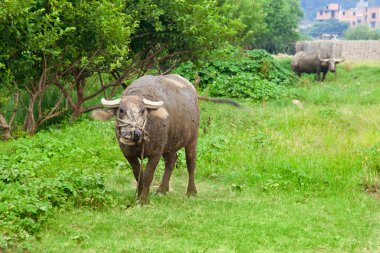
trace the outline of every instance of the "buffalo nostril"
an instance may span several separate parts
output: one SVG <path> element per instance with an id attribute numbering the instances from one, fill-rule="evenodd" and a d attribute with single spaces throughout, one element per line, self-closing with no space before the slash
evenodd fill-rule
<path id="1" fill-rule="evenodd" d="M 142 136 L 142 131 L 138 129 L 137 128 L 134 132 L 135 141 L 136 140 L 140 140 Z"/>

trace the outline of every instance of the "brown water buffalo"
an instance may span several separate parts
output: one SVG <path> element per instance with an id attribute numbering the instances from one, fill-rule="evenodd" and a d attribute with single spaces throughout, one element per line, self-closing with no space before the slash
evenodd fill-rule
<path id="1" fill-rule="evenodd" d="M 102 100 L 103 105 L 114 110 L 117 118 L 116 123 L 116 135 L 121 151 L 132 167 L 134 176 L 138 183 L 138 197 L 141 204 L 149 204 L 149 190 L 157 164 L 162 156 L 165 162 L 165 170 L 161 183 L 156 192 L 165 194 L 169 189 L 169 181 L 177 159 L 177 151 L 185 147 L 187 169 L 189 174 L 187 195 L 195 196 L 197 192 L 194 181 L 194 177 L 199 120 L 199 112 L 197 94 L 193 86 L 190 82 L 178 75 L 166 75 L 156 76 L 146 75 L 133 82 L 122 94 L 121 98 L 112 101 Z M 142 156 L 148 159 L 145 171 L 140 172 L 140 160 Z"/>
<path id="2" fill-rule="evenodd" d="M 322 77 L 322 81 L 324 81 L 328 71 L 336 72 L 336 65 L 344 60 L 340 59 L 335 59 L 331 57 L 327 56 L 321 57 L 321 53 L 317 53 L 309 54 L 301 51 L 294 55 L 292 59 L 291 66 L 293 71 L 299 76 L 303 73 L 307 73 L 309 74 L 316 73 L 317 81 L 321 81 L 321 72 L 323 73 Z"/>

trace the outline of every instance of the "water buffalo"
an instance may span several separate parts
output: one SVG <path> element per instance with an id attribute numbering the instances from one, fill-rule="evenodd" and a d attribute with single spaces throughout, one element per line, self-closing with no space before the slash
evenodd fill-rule
<path id="1" fill-rule="evenodd" d="M 179 75 L 167 75 L 155 76 L 147 75 L 138 79 L 125 89 L 120 99 L 109 101 L 102 98 L 102 103 L 105 107 L 113 109 L 117 117 L 116 124 L 116 135 L 121 151 L 130 164 L 135 178 L 138 183 L 138 197 L 141 204 L 149 204 L 149 189 L 157 165 L 162 155 L 165 162 L 165 170 L 161 183 L 156 192 L 165 194 L 169 189 L 169 182 L 177 157 L 177 151 L 185 147 L 187 169 L 189 175 L 187 191 L 187 195 L 195 196 L 197 192 L 194 181 L 194 177 L 199 120 L 199 113 L 197 93 L 191 83 Z M 140 171 L 140 157 L 149 158 L 144 172 Z"/>
<path id="2" fill-rule="evenodd" d="M 335 59 L 331 57 L 327 56 L 321 57 L 321 53 L 317 53 L 309 54 L 301 51 L 294 55 L 292 59 L 291 66 L 293 71 L 299 76 L 303 73 L 316 73 L 317 81 L 321 81 L 321 77 L 320 76 L 321 72 L 323 73 L 322 77 L 322 81 L 326 80 L 325 79 L 326 75 L 328 71 L 336 72 L 336 64 L 337 64 L 344 60 L 339 59 Z"/>

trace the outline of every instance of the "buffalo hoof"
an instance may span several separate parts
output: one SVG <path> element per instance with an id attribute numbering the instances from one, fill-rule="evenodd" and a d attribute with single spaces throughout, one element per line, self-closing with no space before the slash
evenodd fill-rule
<path id="1" fill-rule="evenodd" d="M 189 197 L 196 197 L 197 193 L 197 191 L 194 187 L 194 189 L 188 189 L 186 195 Z"/>
<path id="2" fill-rule="evenodd" d="M 157 188 L 156 192 L 157 194 L 161 194 L 166 195 L 167 193 L 168 191 L 169 193 L 169 187 L 161 185 Z"/>
<path id="3" fill-rule="evenodd" d="M 151 204 L 150 203 L 149 196 L 150 195 L 146 196 L 141 195 L 138 200 L 138 204 L 142 206 L 147 205 Z"/>

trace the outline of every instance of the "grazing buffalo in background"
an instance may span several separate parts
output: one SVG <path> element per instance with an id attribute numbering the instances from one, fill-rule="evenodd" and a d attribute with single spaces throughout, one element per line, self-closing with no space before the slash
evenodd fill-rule
<path id="1" fill-rule="evenodd" d="M 189 174 L 187 195 L 195 196 L 197 192 L 194 181 L 194 177 L 199 120 L 199 113 L 197 93 L 191 83 L 179 75 L 172 75 L 154 76 L 148 75 L 135 80 L 122 94 L 121 98 L 111 101 L 101 99 L 104 106 L 113 110 L 117 117 L 116 126 L 116 135 L 121 151 L 132 167 L 134 176 L 138 184 L 138 197 L 141 204 L 149 204 L 149 189 L 157 165 L 162 155 L 165 161 L 165 170 L 161 183 L 156 192 L 165 194 L 169 189 L 169 181 L 177 159 L 177 151 L 185 146 L 187 170 Z M 107 119 L 112 117 L 112 113 L 107 113 L 99 111 L 93 114 L 94 118 Z M 144 172 L 140 171 L 140 158 L 149 158 Z"/>
<path id="2" fill-rule="evenodd" d="M 321 81 L 320 73 L 323 72 L 322 81 L 324 81 L 328 71 L 336 73 L 336 65 L 344 60 L 339 59 L 335 59 L 329 56 L 321 57 L 322 53 L 314 53 L 310 54 L 301 51 L 294 55 L 292 59 L 291 66 L 293 71 L 299 76 L 303 73 L 307 73 L 309 74 L 316 73 L 317 81 Z"/>

